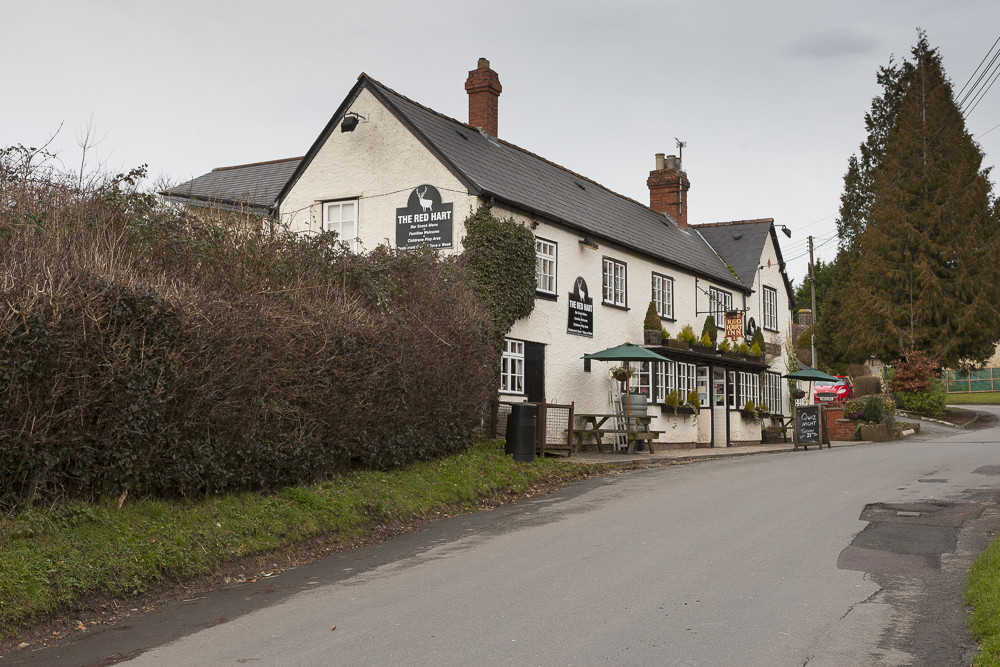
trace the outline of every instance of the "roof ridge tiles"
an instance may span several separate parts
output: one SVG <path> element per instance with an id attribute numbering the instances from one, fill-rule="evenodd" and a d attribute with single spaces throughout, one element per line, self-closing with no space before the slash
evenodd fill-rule
<path id="1" fill-rule="evenodd" d="M 722 222 L 707 223 L 691 224 L 690 226 L 695 228 L 724 226 L 740 224 L 765 223 L 774 223 L 774 218 L 761 218 L 759 219 L 755 219 L 741 220 Z"/>
<path id="2" fill-rule="evenodd" d="M 212 168 L 212 172 L 224 171 L 244 168 L 267 165 L 293 161 L 298 160 L 303 160 L 303 155 L 298 157 L 287 158 L 237 165 Z"/>

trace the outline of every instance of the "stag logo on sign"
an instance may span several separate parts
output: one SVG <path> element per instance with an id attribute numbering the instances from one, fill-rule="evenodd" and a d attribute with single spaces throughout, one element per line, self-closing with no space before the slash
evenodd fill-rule
<path id="1" fill-rule="evenodd" d="M 575 282 L 573 292 L 569 294 L 568 305 L 568 318 L 567 333 L 569 334 L 593 337 L 594 329 L 594 313 L 593 298 L 589 294 L 586 282 L 582 277 L 578 277 Z"/>
<path id="2" fill-rule="evenodd" d="M 453 203 L 442 203 L 440 193 L 433 185 L 421 185 L 410 193 L 406 208 L 396 208 L 396 248 L 407 250 L 423 246 L 434 248 L 453 248 Z"/>

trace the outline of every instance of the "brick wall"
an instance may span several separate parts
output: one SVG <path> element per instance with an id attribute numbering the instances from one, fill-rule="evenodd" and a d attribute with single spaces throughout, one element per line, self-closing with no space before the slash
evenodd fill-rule
<path id="1" fill-rule="evenodd" d="M 469 97 L 469 125 L 479 128 L 494 137 L 498 136 L 498 98 L 502 90 L 497 73 L 490 68 L 489 61 L 484 58 L 479 58 L 477 69 L 470 71 L 465 87 Z"/>
<path id="2" fill-rule="evenodd" d="M 851 440 L 856 426 L 854 422 L 844 418 L 844 403 L 835 403 L 833 404 L 826 404 L 824 412 L 828 436 L 831 441 L 840 441 Z"/>
<path id="3" fill-rule="evenodd" d="M 677 168 L 664 167 L 661 156 L 657 155 L 657 170 L 651 171 L 647 182 L 650 192 L 650 208 L 661 213 L 665 213 L 675 220 L 680 227 L 687 227 L 687 193 L 690 187 L 690 183 L 685 173 Z"/>

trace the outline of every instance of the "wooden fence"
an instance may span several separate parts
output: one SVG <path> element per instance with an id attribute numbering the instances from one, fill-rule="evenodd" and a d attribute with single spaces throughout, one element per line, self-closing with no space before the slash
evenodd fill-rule
<path id="1" fill-rule="evenodd" d="M 971 371 L 948 370 L 944 371 L 944 377 L 947 393 L 964 393 L 993 392 L 1000 391 L 1000 368 L 985 368 Z"/>
<path id="2" fill-rule="evenodd" d="M 546 451 L 558 450 L 566 451 L 569 455 L 572 451 L 572 437 L 570 432 L 572 427 L 575 403 L 567 404 L 531 403 L 537 407 L 536 453 L 544 457 Z M 505 439 L 507 418 L 511 412 L 511 403 L 500 402 L 494 433 L 495 438 Z"/>

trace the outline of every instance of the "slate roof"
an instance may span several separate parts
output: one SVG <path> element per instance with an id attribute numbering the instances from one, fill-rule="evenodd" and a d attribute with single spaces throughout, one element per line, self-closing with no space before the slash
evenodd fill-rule
<path id="1" fill-rule="evenodd" d="M 249 208 L 256 213 L 267 214 L 274 203 L 278 194 L 302 161 L 300 157 L 228 167 L 217 168 L 206 174 L 159 193 L 169 200 L 197 205 L 223 208 L 228 210 Z"/>
<path id="2" fill-rule="evenodd" d="M 718 253 L 726 263 L 733 268 L 745 284 L 752 287 L 757 269 L 767 238 L 772 237 L 779 265 L 784 263 L 774 226 L 773 218 L 692 225 Z M 794 302 L 790 285 L 786 273 L 782 271 L 786 289 L 789 295 L 789 304 Z"/>
<path id="3" fill-rule="evenodd" d="M 671 220 L 640 203 L 616 193 L 591 180 L 507 142 L 486 135 L 468 125 L 420 105 L 362 74 L 353 89 L 304 158 L 279 195 L 279 202 L 290 190 L 339 123 L 362 88 L 367 88 L 476 196 L 490 197 L 551 221 L 647 255 L 669 265 L 681 267 L 707 278 L 746 291 L 750 289 L 737 278 L 695 229 L 679 227 Z"/>

